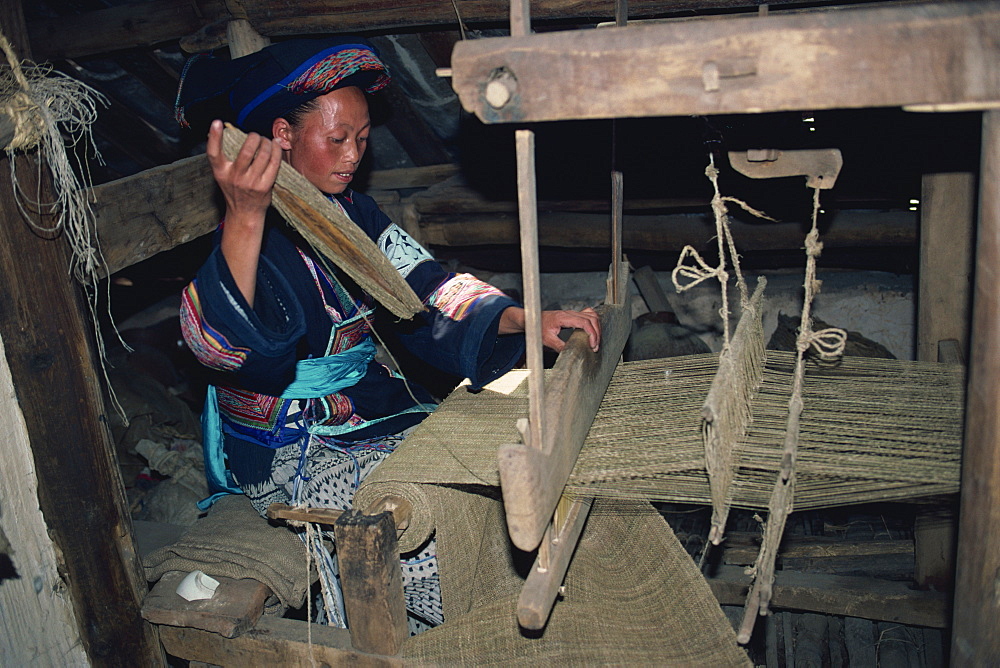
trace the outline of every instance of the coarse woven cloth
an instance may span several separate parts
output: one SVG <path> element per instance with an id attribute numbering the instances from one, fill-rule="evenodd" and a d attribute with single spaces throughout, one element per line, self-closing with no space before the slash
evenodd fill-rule
<path id="1" fill-rule="evenodd" d="M 513 372 L 474 395 L 460 387 L 368 477 L 355 496 L 355 508 L 363 508 L 387 493 L 405 497 L 413 504 L 413 519 L 401 538 L 401 551 L 436 535 L 445 624 L 406 640 L 400 655 L 408 665 L 509 665 L 513 662 L 557 662 L 573 665 L 612 664 L 616 665 L 713 666 L 749 665 L 748 659 L 736 642 L 735 634 L 699 570 L 655 509 L 646 500 L 596 500 L 567 574 L 565 596 L 557 601 L 547 626 L 541 634 L 522 631 L 516 620 L 517 600 L 535 556 L 513 548 L 508 536 L 502 502 L 499 498 L 496 444 L 518 441 L 515 416 L 525 411 L 527 391 L 523 373 Z"/>
<path id="2" fill-rule="evenodd" d="M 209 575 L 243 579 L 254 579 L 268 586 L 284 607 L 296 608 L 303 605 L 310 578 L 306 572 L 306 550 L 300 538 L 284 525 L 272 525 L 255 511 L 247 497 L 240 495 L 229 495 L 218 499 L 206 517 L 201 518 L 173 545 L 161 548 L 147 555 L 143 562 L 147 581 L 156 581 L 168 571 L 189 572 L 199 570 Z"/>
<path id="3" fill-rule="evenodd" d="M 484 530 L 464 534 L 465 547 L 446 537 L 453 528 L 447 520 L 438 524 L 439 565 L 442 575 L 442 597 L 446 607 L 445 624 L 407 640 L 400 654 L 407 665 L 508 665 L 526 663 L 573 665 L 749 666 L 749 658 L 737 644 L 734 632 L 703 577 L 659 513 L 646 501 L 596 500 L 565 579 L 565 594 L 555 605 L 546 627 L 541 633 L 523 631 L 516 621 L 517 600 L 523 581 L 516 571 L 531 564 L 515 562 L 526 556 L 511 548 L 505 532 L 491 521 L 502 517 L 499 503 L 485 513 Z M 464 569 L 469 575 L 459 583 L 466 591 L 456 592 L 453 576 L 446 576 L 446 569 Z M 468 610 L 458 615 L 448 601 L 456 595 L 464 596 Z M 465 515 L 465 505 L 458 505 L 449 517 Z"/>

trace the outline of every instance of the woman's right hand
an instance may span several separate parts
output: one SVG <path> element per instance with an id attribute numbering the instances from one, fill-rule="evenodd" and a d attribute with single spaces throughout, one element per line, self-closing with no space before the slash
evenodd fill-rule
<path id="1" fill-rule="evenodd" d="M 222 231 L 221 250 L 236 283 L 249 305 L 253 306 L 256 283 L 256 277 L 267 209 L 271 205 L 272 192 L 282 158 L 282 151 L 276 143 L 255 133 L 249 135 L 234 160 L 230 161 L 224 154 L 222 148 L 223 123 L 217 119 L 210 126 L 206 152 L 214 177 L 222 192 L 226 203 L 225 223 Z"/>
<path id="2" fill-rule="evenodd" d="M 227 208 L 226 221 L 233 217 L 264 216 L 271 202 L 272 192 L 283 153 L 276 143 L 255 133 L 250 133 L 234 160 L 230 161 L 222 151 L 222 139 L 224 127 L 222 121 L 215 120 L 211 125 L 208 137 L 206 153 L 215 179 L 223 193 Z"/>

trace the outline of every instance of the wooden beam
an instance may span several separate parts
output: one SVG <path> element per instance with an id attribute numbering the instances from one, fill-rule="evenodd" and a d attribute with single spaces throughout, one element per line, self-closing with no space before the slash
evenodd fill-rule
<path id="1" fill-rule="evenodd" d="M 448 162 L 449 163 L 436 164 L 416 167 L 374 171 L 367 177 L 367 189 L 378 190 L 390 190 L 412 188 L 428 188 L 456 175 L 459 169 L 458 165 Z"/>
<path id="2" fill-rule="evenodd" d="M 294 620 L 264 616 L 255 627 L 237 638 L 228 639 L 216 633 L 197 629 L 159 626 L 163 646 L 170 655 L 180 658 L 220 666 L 299 666 L 322 665 L 334 666 L 349 665 L 364 668 L 402 668 L 403 662 L 398 659 L 363 653 L 353 648 L 348 630 Z"/>
<path id="3" fill-rule="evenodd" d="M 250 578 L 237 579 L 221 576 L 213 576 L 219 585 L 210 599 L 189 601 L 177 594 L 177 588 L 189 573 L 180 571 L 169 571 L 163 575 L 143 600 L 142 615 L 149 622 L 160 625 L 196 628 L 217 633 L 227 638 L 236 637 L 254 627 L 263 613 L 265 601 L 273 593 L 266 585 Z"/>
<path id="4" fill-rule="evenodd" d="M 224 213 L 205 156 L 195 156 L 92 188 L 91 194 L 101 243 L 110 274 L 213 231 Z M 416 205 L 423 244 L 446 246 L 471 246 L 489 244 L 518 244 L 519 235 L 514 202 L 488 200 L 467 189 L 447 187 L 432 194 L 429 190 L 406 200 Z M 880 245 L 889 247 L 910 246 L 917 244 L 916 214 L 904 211 L 842 211 L 833 215 L 824 234 L 825 248 Z M 699 242 L 713 234 L 707 217 L 695 214 L 624 215 L 624 248 L 658 251 L 678 251 L 686 244 Z M 607 215 L 561 211 L 553 213 L 552 209 L 599 210 L 595 202 L 540 202 L 547 211 L 540 214 L 539 242 L 546 246 L 608 248 Z M 733 228 L 743 251 L 794 249 L 800 247 L 803 227 L 801 223 L 751 224 L 734 221 Z M 372 172 L 368 186 L 382 189 L 424 187 L 458 168 L 452 164 Z M 625 202 L 626 209 L 663 206 L 672 202 L 644 201 Z M 685 200 L 676 203 L 687 207 L 692 203 Z M 452 214 L 429 213 L 451 210 Z"/>
<path id="5" fill-rule="evenodd" d="M 542 630 L 546 624 L 566 574 L 591 508 L 593 499 L 586 498 L 572 500 L 566 519 L 557 530 L 554 521 L 551 533 L 546 534 L 545 540 L 549 542 L 546 550 L 541 550 L 524 582 L 518 599 L 517 616 L 520 627 L 531 630 Z M 542 552 L 547 552 L 546 564 L 542 564 Z"/>
<path id="6" fill-rule="evenodd" d="M 34 57 L 39 62 L 101 54 L 117 49 L 125 49 L 173 41 L 197 31 L 204 25 L 230 17 L 225 0 L 152 0 L 148 2 L 137 2 L 71 16 L 63 16 L 37 20 L 28 23 L 28 33 Z"/>
<path id="7" fill-rule="evenodd" d="M 182 160 L 93 188 L 91 192 L 98 234 L 109 274 L 213 231 L 223 216 L 224 209 L 217 199 L 216 189 L 209 164 L 204 154 Z"/>
<path id="8" fill-rule="evenodd" d="M 411 198 L 418 212 L 422 214 L 452 215 L 482 213 L 512 213 L 518 210 L 515 198 L 505 199 L 491 198 L 465 184 L 459 176 L 430 186 L 426 191 L 414 194 Z M 688 209 L 701 208 L 708 210 L 711 200 L 707 197 L 687 197 L 685 198 L 628 199 L 623 202 L 624 210 L 631 212 L 655 209 Z M 610 210 L 606 199 L 539 200 L 538 207 L 541 212 L 565 211 L 600 213 L 606 213 Z M 387 174 L 404 170 L 387 170 Z"/>
<path id="9" fill-rule="evenodd" d="M 578 330 L 573 333 L 555 365 L 546 375 L 547 390 L 544 407 L 546 420 L 541 449 L 521 444 L 501 445 L 498 453 L 501 483 L 509 533 L 513 542 L 521 549 L 530 551 L 537 547 L 558 502 L 621 354 L 630 329 L 631 318 L 628 306 L 602 305 L 597 307 L 601 320 L 602 340 L 599 352 L 595 353 L 590 349 L 586 333 Z"/>
<path id="10" fill-rule="evenodd" d="M 904 211 L 873 212 L 865 211 L 841 211 L 834 215 L 822 239 L 826 249 L 879 246 L 890 247 L 915 246 L 917 242 L 916 214 Z M 623 244 L 625 249 L 678 252 L 687 244 L 707 243 L 715 233 L 708 214 L 668 214 L 664 215 L 624 215 Z M 494 244 L 516 244 L 518 239 L 517 219 L 508 214 L 455 216 L 420 216 L 421 235 L 427 245 L 470 246 Z M 539 243 L 544 246 L 575 248 L 607 248 L 609 244 L 607 216 L 598 214 L 544 212 L 539 214 Z M 750 224 L 734 220 L 731 224 L 741 252 L 796 249 L 801 248 L 804 226 L 799 222 Z"/>
<path id="11" fill-rule="evenodd" d="M 92 76 L 86 70 L 78 69 L 77 63 L 69 62 L 69 67 L 63 68 L 67 74 L 74 76 L 107 97 L 109 101 L 108 107 L 99 106 L 97 116 L 92 127 L 93 131 L 126 155 L 143 169 L 147 169 L 177 160 L 180 156 L 178 144 L 169 140 L 167 136 L 153 127 L 147 120 L 133 110 L 121 99 L 117 98 L 114 89 L 105 82 Z"/>
<path id="12" fill-rule="evenodd" d="M 910 583 L 862 577 L 804 573 L 784 570 L 776 572 L 770 608 L 816 612 L 945 629 L 948 623 L 948 597 L 945 593 L 910 589 Z M 743 566 L 722 566 L 706 580 L 721 605 L 742 605 L 746 599 L 750 579 Z"/>
<path id="13" fill-rule="evenodd" d="M 951 339 L 959 341 L 963 349 L 967 349 L 969 329 L 975 218 L 974 209 L 976 180 L 974 174 L 968 173 L 923 174 L 920 210 L 920 253 L 917 331 L 917 359 L 923 361 L 938 361 L 938 342 Z"/>
<path id="14" fill-rule="evenodd" d="M 383 0 L 305 0 L 278 3 L 268 0 L 152 0 L 148 2 L 135 2 L 73 16 L 63 16 L 36 20 L 29 23 L 30 42 L 38 60 L 52 60 L 105 53 L 112 49 L 145 46 L 177 40 L 197 32 L 209 24 L 218 22 L 220 33 L 211 47 L 224 46 L 224 22 L 230 18 L 246 18 L 257 31 L 267 36 L 355 32 L 389 31 L 395 29 L 458 25 L 454 5 L 433 0 L 412 0 L 388 3 Z M 612 18 L 615 6 L 604 0 L 534 0 L 531 11 L 537 20 L 599 20 Z M 650 18 L 670 13 L 683 14 L 695 11 L 744 9 L 755 12 L 757 3 L 752 0 L 652 0 L 630 6 L 630 18 Z M 462 0 L 459 6 L 464 24 L 475 25 L 507 22 L 507 3 L 494 0 Z M 771 0 L 771 6 L 805 4 L 802 0 Z"/>
<path id="15" fill-rule="evenodd" d="M 130 516 L 96 370 L 98 362 L 91 341 L 92 323 L 88 322 L 80 288 L 71 280 L 69 250 L 64 235 L 51 239 L 37 233 L 22 218 L 8 177 L 0 184 L 0 281 L 4 291 L 0 313 L 0 337 L 4 342 L 15 393 L 27 426 L 38 484 L 38 500 L 52 539 L 59 549 L 66 595 L 72 600 L 85 649 L 92 663 L 103 665 L 163 665 L 163 656 L 154 630 L 140 617 L 140 604 L 147 587 L 134 541 Z M 0 3 L 0 30 L 11 40 L 19 57 L 30 58 L 20 2 Z M 40 170 L 32 157 L 22 156 L 17 170 L 23 192 L 38 193 L 42 201 L 52 201 L 51 189 L 34 181 Z"/>
<path id="16" fill-rule="evenodd" d="M 0 498 L 0 542 L 4 548 L 3 560 L 16 572 L 16 577 L 10 578 L 6 567 L 0 589 L 0 607 L 4 614 L 3 632 L 0 636 L 0 653 L 6 665 L 87 665 L 89 661 L 81 641 L 82 629 L 76 618 L 73 601 L 62 593 L 63 585 L 58 547 L 51 538 L 39 505 L 36 475 L 23 413 L 18 403 L 4 351 L 0 340 L 0 426 L 5 436 L 0 443 Z"/>
<path id="17" fill-rule="evenodd" d="M 452 58 L 452 83 L 465 108 L 487 123 L 628 117 L 695 115 L 917 105 L 949 105 L 967 109 L 986 108 L 1000 104 L 1000 46 L 991 35 L 1000 34 L 1000 5 L 980 0 L 890 7 L 807 11 L 756 17 L 711 18 L 586 31 L 553 32 L 540 35 L 459 41 Z M 487 100 L 488 83 L 502 72 L 512 80 L 509 98 L 502 104 Z"/>
<path id="18" fill-rule="evenodd" d="M 226 34 L 231 58 L 237 58 L 257 52 L 271 44 L 271 39 L 258 33 L 245 18 L 234 18 L 226 23 Z"/>
<path id="19" fill-rule="evenodd" d="M 526 365 L 529 375 L 529 406 L 527 428 L 521 430 L 523 438 L 528 447 L 542 448 L 543 410 L 545 391 L 541 321 L 541 309 L 537 224 L 537 204 L 534 131 L 519 128 L 515 133 L 518 193 L 518 241 L 520 245 L 524 296 L 524 327 L 526 342 Z"/>
<path id="20" fill-rule="evenodd" d="M 958 542 L 951 665 L 996 665 L 1000 660 L 1000 634 L 996 633 L 1000 610 L 1000 479 L 1000 388 L 1000 294 L 997 287 L 1000 276 L 1000 110 L 984 113 L 980 177 L 980 191 L 971 346 L 970 351 Z"/>
<path id="21" fill-rule="evenodd" d="M 345 607 L 352 644 L 356 649 L 376 654 L 397 655 L 409 632 L 403 591 L 395 524 L 391 511 L 368 516 L 354 509 L 344 512 L 334 525 L 336 549 Z"/>

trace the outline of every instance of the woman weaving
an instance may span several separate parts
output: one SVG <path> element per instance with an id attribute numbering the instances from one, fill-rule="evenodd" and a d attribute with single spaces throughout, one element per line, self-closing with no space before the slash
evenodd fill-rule
<path id="1" fill-rule="evenodd" d="M 524 311 L 501 291 L 466 274 L 447 274 L 422 247 L 388 219 L 372 199 L 349 188 L 366 148 L 370 127 L 367 96 L 387 85 L 390 78 L 374 47 L 359 38 L 285 41 L 233 61 L 195 57 L 186 66 L 178 97 L 178 119 L 188 112 L 226 116 L 250 135 L 232 162 L 222 152 L 223 122 L 214 119 L 208 132 L 207 155 L 227 208 L 213 251 L 183 295 L 181 315 L 185 341 L 204 365 L 224 373 L 209 394 L 204 422 L 207 471 L 212 493 L 244 492 L 262 515 L 272 502 L 301 503 L 311 507 L 348 508 L 359 483 L 434 406 L 430 394 L 375 362 L 371 330 L 374 300 L 333 270 L 269 208 L 280 161 L 285 160 L 325 194 L 377 244 L 427 307 L 397 335 L 412 353 L 444 371 L 469 378 L 474 390 L 507 372 L 522 357 Z M 442 622 L 439 594 L 434 593 L 435 566 L 432 543 L 412 560 L 404 560 L 404 588 L 410 613 L 431 625 Z M 600 343 L 599 319 L 591 309 L 580 311 L 549 311 L 542 313 L 543 343 L 558 351 L 565 345 L 558 337 L 561 328 L 584 328 L 595 351 Z M 313 366 L 323 366 L 324 385 L 309 385 L 304 377 Z"/>

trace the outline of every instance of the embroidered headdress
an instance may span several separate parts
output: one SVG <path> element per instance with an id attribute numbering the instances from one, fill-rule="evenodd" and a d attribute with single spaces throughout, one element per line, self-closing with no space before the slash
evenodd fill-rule
<path id="1" fill-rule="evenodd" d="M 188 60 L 182 74 L 175 107 L 176 118 L 182 126 L 188 127 L 188 116 L 196 116 L 200 121 L 218 117 L 232 122 L 246 131 L 270 135 L 273 120 L 306 102 L 338 88 L 355 86 L 368 93 L 374 93 L 389 84 L 389 74 L 375 47 L 361 37 L 289 40 L 271 45 L 260 51 L 237 59 L 227 60 L 209 56 L 195 56 Z"/>

